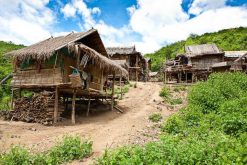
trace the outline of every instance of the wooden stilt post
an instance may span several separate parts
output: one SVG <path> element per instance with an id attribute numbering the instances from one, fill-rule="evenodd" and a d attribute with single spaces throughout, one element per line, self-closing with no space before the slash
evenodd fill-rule
<path id="1" fill-rule="evenodd" d="M 187 83 L 188 77 L 187 72 L 185 73 L 186 75 L 185 74 L 186 78 L 186 85 L 188 82 Z"/>
<path id="2" fill-rule="evenodd" d="M 111 101 L 111 110 L 113 110 L 114 106 L 114 100 L 115 88 L 114 90 L 115 86 L 115 73 L 114 71 L 113 78 L 112 88 Z"/>
<path id="3" fill-rule="evenodd" d="M 181 72 L 179 72 L 179 83 L 181 83 Z"/>
<path id="4" fill-rule="evenodd" d="M 11 110 L 13 110 L 14 106 L 14 89 L 12 89 L 11 92 Z"/>
<path id="5" fill-rule="evenodd" d="M 69 110 L 68 109 L 68 97 L 66 97 L 65 102 L 65 111 Z"/>
<path id="6" fill-rule="evenodd" d="M 76 98 L 76 94 L 77 90 L 75 88 L 73 92 L 72 105 L 72 111 L 71 116 L 72 124 L 75 124 L 75 112 Z"/>
<path id="7" fill-rule="evenodd" d="M 165 70 L 164 75 L 164 82 L 166 85 L 167 81 L 167 74 Z"/>
<path id="8" fill-rule="evenodd" d="M 123 96 L 122 87 L 122 73 L 120 73 L 120 88 L 121 98 L 121 100 Z"/>
<path id="9" fill-rule="evenodd" d="M 19 96 L 17 97 L 21 98 L 22 89 L 20 87 L 19 92 Z"/>
<path id="10" fill-rule="evenodd" d="M 54 108 L 54 122 L 55 124 L 58 120 L 58 95 L 59 95 L 58 91 L 58 87 L 56 85 L 55 90 L 55 95 Z"/>
<path id="11" fill-rule="evenodd" d="M 192 83 L 195 81 L 193 80 L 194 78 L 194 73 L 192 71 Z"/>
<path id="12" fill-rule="evenodd" d="M 91 99 L 89 95 L 88 101 L 87 112 L 86 116 L 88 117 L 89 116 L 90 106 Z"/>

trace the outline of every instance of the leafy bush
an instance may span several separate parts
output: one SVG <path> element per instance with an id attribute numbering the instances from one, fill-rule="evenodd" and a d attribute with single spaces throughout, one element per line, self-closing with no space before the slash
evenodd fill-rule
<path id="1" fill-rule="evenodd" d="M 16 146 L 12 147 L 10 151 L 2 154 L 0 158 L 0 164 L 9 165 L 28 165 L 32 164 L 35 165 L 39 164 L 44 165 L 55 165 L 60 164 L 71 161 L 72 160 L 81 159 L 91 154 L 92 150 L 92 142 L 90 141 L 81 141 L 80 137 L 78 136 L 72 137 L 74 136 L 65 136 L 62 141 L 57 143 L 54 147 L 47 151 L 42 153 L 36 154 L 30 154 L 25 148 L 18 146 Z"/>
<path id="2" fill-rule="evenodd" d="M 150 115 L 149 118 L 150 121 L 154 122 L 158 123 L 157 122 L 161 121 L 162 117 L 163 116 L 159 113 L 154 113 Z"/>
<path id="3" fill-rule="evenodd" d="M 165 99 L 166 99 L 171 95 L 170 92 L 169 88 L 165 86 L 164 86 L 160 92 L 159 95 L 160 96 Z"/>
<path id="4" fill-rule="evenodd" d="M 30 157 L 30 156 L 29 152 L 25 149 L 19 146 L 16 146 L 12 147 L 10 151 L 8 153 L 4 154 L 1 155 L 0 160 L 0 164 L 9 165 L 27 165 L 31 164 Z"/>
<path id="5" fill-rule="evenodd" d="M 181 98 L 173 98 L 169 100 L 169 103 L 172 105 L 182 104 L 183 102 Z"/>
<path id="6" fill-rule="evenodd" d="M 142 147 L 136 146 L 123 147 L 112 151 L 109 151 L 97 160 L 95 164 L 160 164 L 247 164 L 247 89 L 247 75 L 243 73 L 218 73 L 210 76 L 208 81 L 196 85 L 191 88 L 189 94 L 189 105 L 183 109 L 178 113 L 171 116 L 162 124 L 161 129 L 162 133 L 160 141 L 148 143 Z"/>

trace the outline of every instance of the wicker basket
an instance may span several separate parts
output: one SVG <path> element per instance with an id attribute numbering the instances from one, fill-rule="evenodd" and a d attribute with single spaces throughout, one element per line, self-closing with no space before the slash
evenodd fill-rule
<path id="1" fill-rule="evenodd" d="M 79 73 L 75 73 L 77 74 L 73 74 L 69 75 L 71 83 L 71 85 L 73 88 L 82 87 L 82 81 Z"/>

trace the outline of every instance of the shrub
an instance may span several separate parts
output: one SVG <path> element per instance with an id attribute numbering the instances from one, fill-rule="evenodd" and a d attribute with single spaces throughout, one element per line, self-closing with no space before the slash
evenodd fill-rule
<path id="1" fill-rule="evenodd" d="M 159 95 L 159 96 L 165 99 L 166 99 L 171 95 L 170 92 L 169 87 L 168 89 L 165 85 L 160 92 Z"/>
<path id="2" fill-rule="evenodd" d="M 81 159 L 89 155 L 92 151 L 92 142 L 86 141 L 82 142 L 79 136 L 71 137 L 73 136 L 65 136 L 62 142 L 58 142 L 46 155 L 46 160 L 47 164 L 59 164 L 65 162 L 66 162 L 77 159 Z"/>
<path id="3" fill-rule="evenodd" d="M 59 142 L 53 147 L 49 150 L 45 152 L 36 154 L 30 154 L 25 148 L 18 146 L 12 147 L 10 151 L 2 154 L 0 158 L 0 164 L 13 165 L 28 165 L 32 164 L 34 165 L 38 164 L 45 165 L 55 165 L 60 164 L 71 161 L 71 160 L 80 159 L 90 155 L 92 151 L 92 142 L 90 141 L 81 141 L 80 137 L 78 136 L 65 136 L 62 141 Z"/>
<path id="4" fill-rule="evenodd" d="M 154 122 L 158 123 L 157 122 L 161 121 L 162 117 L 163 116 L 159 113 L 154 113 L 150 115 L 149 118 L 150 121 Z"/>
<path id="5" fill-rule="evenodd" d="M 0 164 L 9 165 L 27 165 L 31 164 L 30 157 L 30 156 L 29 152 L 25 149 L 19 146 L 15 146 L 11 148 L 9 152 L 6 153 L 1 155 Z"/>
<path id="6" fill-rule="evenodd" d="M 173 105 L 182 104 L 183 102 L 181 98 L 172 98 L 174 99 L 170 99 L 169 102 L 172 106 Z"/>

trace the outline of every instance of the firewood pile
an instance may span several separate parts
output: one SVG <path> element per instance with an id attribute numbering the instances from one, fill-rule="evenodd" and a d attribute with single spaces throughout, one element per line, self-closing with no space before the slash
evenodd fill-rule
<path id="1" fill-rule="evenodd" d="M 24 97 L 15 100 L 14 105 L 14 109 L 5 114 L 5 118 L 6 120 L 19 121 L 40 123 L 46 125 L 51 125 L 53 124 L 54 108 L 54 101 L 55 103 L 54 97 L 54 93 L 45 91 L 40 93 L 39 93 L 30 98 Z M 61 108 L 61 104 L 59 101 L 59 115 L 60 115 L 62 107 Z"/>

